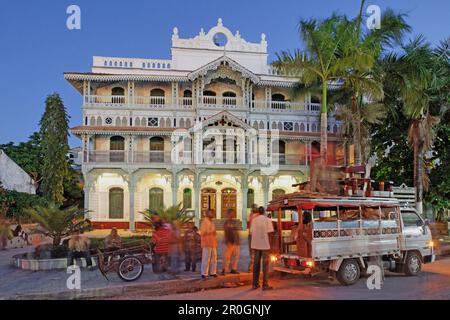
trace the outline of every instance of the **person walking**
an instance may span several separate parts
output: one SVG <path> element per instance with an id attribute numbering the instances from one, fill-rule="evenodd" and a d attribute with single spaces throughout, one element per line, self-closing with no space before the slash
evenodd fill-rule
<path id="1" fill-rule="evenodd" d="M 259 216 L 253 219 L 251 226 L 251 230 L 252 238 L 251 247 L 254 253 L 253 283 L 253 289 L 255 290 L 260 287 L 259 281 L 261 268 L 261 262 L 262 260 L 263 282 L 263 290 L 271 290 L 274 288 L 268 285 L 269 259 L 270 248 L 269 234 L 274 232 L 272 221 L 265 216 L 265 209 L 262 207 L 259 208 Z"/>
<path id="2" fill-rule="evenodd" d="M 235 274 L 239 274 L 238 270 L 237 272 L 240 253 L 240 240 L 237 225 L 233 219 L 234 215 L 234 210 L 230 208 L 227 212 L 226 216 L 227 218 L 224 224 L 224 246 L 223 269 L 222 274 L 224 275 L 227 273 Z"/>
<path id="3" fill-rule="evenodd" d="M 202 279 L 206 279 L 208 275 L 212 277 L 217 277 L 217 247 L 216 228 L 213 219 L 214 214 L 212 210 L 208 210 L 205 217 L 203 218 L 200 229 L 201 239 L 202 254 L 201 273 Z"/>
<path id="4" fill-rule="evenodd" d="M 254 218 L 258 216 L 259 216 L 258 205 L 254 204 L 253 203 L 252 208 L 247 225 L 248 229 L 248 245 L 249 259 L 250 259 L 248 268 L 248 272 L 251 273 L 253 270 L 254 259 L 254 255 L 251 246 L 252 239 L 251 230 L 251 224 Z"/>

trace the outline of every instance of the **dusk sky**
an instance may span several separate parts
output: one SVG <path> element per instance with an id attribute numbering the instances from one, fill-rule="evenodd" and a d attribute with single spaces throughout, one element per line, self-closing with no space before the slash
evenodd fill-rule
<path id="1" fill-rule="evenodd" d="M 16 0 L 3 2 L 0 14 L 0 37 L 1 41 L 0 60 L 2 76 L 0 80 L 1 106 L 0 121 L 0 143 L 25 141 L 33 132 L 38 130 L 38 123 L 43 112 L 45 97 L 52 92 L 60 92 L 71 118 L 71 126 L 81 124 L 81 96 L 63 77 L 63 71 L 90 71 L 93 55 L 170 59 L 171 36 L 173 27 L 178 27 L 181 38 L 196 36 L 202 27 L 207 31 L 216 24 L 220 16 L 233 33 L 239 30 L 243 38 L 251 42 L 259 42 L 263 31 L 267 36 L 271 61 L 277 52 L 286 49 L 294 49 L 300 45 L 297 27 L 300 18 L 325 17 L 336 11 L 353 17 L 358 13 L 360 0 L 296 0 L 246 1 L 242 0 L 222 1 L 213 0 L 205 1 L 182 1 L 166 0 L 162 1 L 140 0 L 115 1 L 97 0 L 44 0 L 34 1 Z M 413 34 L 423 34 L 431 43 L 436 44 L 450 35 L 450 0 L 368 0 L 366 5 L 377 4 L 383 9 L 390 7 L 409 16 L 407 20 L 413 28 Z M 82 30 L 69 31 L 66 27 L 66 8 L 72 4 L 80 5 L 82 12 Z M 70 137 L 71 146 L 81 145 L 78 139 Z"/>

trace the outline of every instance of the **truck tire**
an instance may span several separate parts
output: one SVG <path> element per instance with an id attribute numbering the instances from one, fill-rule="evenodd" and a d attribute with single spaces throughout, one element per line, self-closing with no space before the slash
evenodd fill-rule
<path id="1" fill-rule="evenodd" d="M 340 284 L 346 286 L 353 285 L 359 280 L 361 273 L 360 267 L 358 262 L 354 259 L 347 259 L 342 262 L 342 263 L 336 275 L 336 277 Z"/>
<path id="2" fill-rule="evenodd" d="M 421 271 L 422 263 L 420 255 L 415 252 L 408 252 L 404 266 L 404 270 L 403 268 L 404 273 L 408 276 L 415 276 Z"/>

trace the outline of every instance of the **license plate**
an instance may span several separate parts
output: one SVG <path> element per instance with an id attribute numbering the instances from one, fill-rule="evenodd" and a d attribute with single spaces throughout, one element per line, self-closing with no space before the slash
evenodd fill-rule
<path id="1" fill-rule="evenodd" d="M 291 259 L 287 261 L 287 266 L 293 266 L 293 267 L 297 266 L 297 261 L 292 259 Z"/>

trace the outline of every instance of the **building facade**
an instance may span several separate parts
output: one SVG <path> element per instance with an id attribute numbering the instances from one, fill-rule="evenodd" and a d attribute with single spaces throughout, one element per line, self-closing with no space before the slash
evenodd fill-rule
<path id="1" fill-rule="evenodd" d="M 35 183 L 31 177 L 15 162 L 10 158 L 8 156 L 4 151 L 0 149 L 0 183 L 5 189 L 19 192 L 24 193 L 32 194 L 36 194 L 36 188 Z"/>
<path id="2" fill-rule="evenodd" d="M 246 227 L 247 215 L 252 204 L 265 205 L 276 195 L 295 191 L 292 185 L 308 180 L 310 162 L 320 150 L 320 101 L 308 94 L 294 99 L 290 98 L 290 90 L 296 82 L 295 78 L 281 75 L 268 64 L 267 41 L 263 33 L 259 44 L 244 41 L 239 32 L 233 33 L 219 20 L 217 25 L 207 32 L 202 29 L 194 38 L 181 38 L 178 29 L 174 28 L 172 37 L 171 60 L 94 57 L 92 71 L 87 73 L 69 72 L 64 76 L 83 96 L 83 124 L 72 129 L 73 133 L 82 140 L 82 166 L 85 182 L 85 205 L 94 224 L 99 227 L 139 228 L 143 219 L 141 211 L 180 204 L 192 212 L 197 222 L 208 208 L 214 210 L 217 219 L 221 220 L 229 207 L 234 210 L 236 217 Z M 329 119 L 329 164 L 341 164 L 345 153 L 337 137 L 339 124 L 332 115 Z"/>

